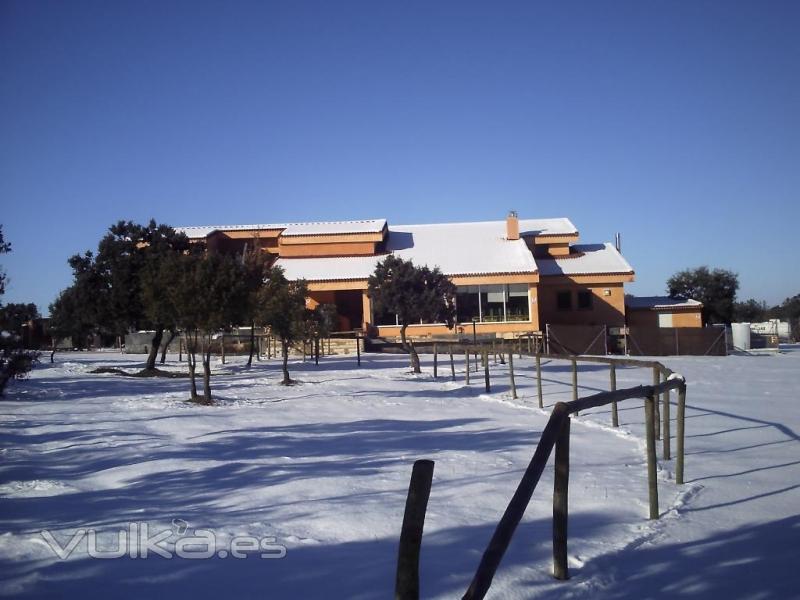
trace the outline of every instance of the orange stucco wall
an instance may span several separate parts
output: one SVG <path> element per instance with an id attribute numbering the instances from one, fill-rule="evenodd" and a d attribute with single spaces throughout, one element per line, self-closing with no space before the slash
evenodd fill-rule
<path id="1" fill-rule="evenodd" d="M 281 257 L 305 257 L 371 255 L 375 254 L 375 242 L 339 242 L 337 243 L 319 243 L 303 245 L 299 244 L 288 245 L 280 243 L 278 251 Z"/>
<path id="2" fill-rule="evenodd" d="M 531 248 L 537 257 L 553 257 L 566 256 L 570 254 L 570 247 L 568 243 L 564 242 L 562 243 L 553 243 L 545 245 L 536 244 Z"/>
<path id="3" fill-rule="evenodd" d="M 462 334 L 468 336 L 472 334 L 472 323 L 457 324 L 452 331 L 443 325 L 410 325 L 407 331 L 407 336 L 414 338 L 421 338 Z M 505 334 L 512 335 L 516 333 L 528 333 L 537 332 L 538 328 L 529 323 L 476 323 L 476 331 L 477 335 L 490 334 L 496 334 L 501 337 Z M 400 337 L 400 326 L 381 326 L 376 328 L 380 337 Z"/>
<path id="4" fill-rule="evenodd" d="M 553 280 L 542 278 L 539 289 L 539 318 L 542 326 L 548 323 L 555 324 L 570 324 L 593 325 L 624 326 L 625 320 L 624 290 L 622 282 L 594 283 L 588 284 L 578 283 L 574 280 L 564 277 Z M 557 293 L 568 290 L 572 295 L 572 310 L 559 310 L 557 304 Z M 577 291 L 590 291 L 593 296 L 591 309 L 577 309 Z"/>
<path id="5" fill-rule="evenodd" d="M 702 327 L 702 312 L 700 308 L 696 310 L 692 310 L 676 312 L 673 312 L 673 327 Z"/>
<path id="6" fill-rule="evenodd" d="M 627 322 L 629 326 L 652 327 L 659 327 L 659 313 L 663 314 L 668 313 L 672 313 L 672 327 L 681 328 L 702 327 L 702 317 L 700 308 L 694 309 L 665 309 L 661 310 L 645 309 L 634 309 L 628 308 L 627 315 Z"/>

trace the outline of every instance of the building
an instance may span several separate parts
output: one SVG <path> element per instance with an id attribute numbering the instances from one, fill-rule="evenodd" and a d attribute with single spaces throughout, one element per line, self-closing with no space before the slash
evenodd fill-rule
<path id="1" fill-rule="evenodd" d="M 568 218 L 520 219 L 513 212 L 500 221 L 390 226 L 385 219 L 333 222 L 268 224 L 177 228 L 193 239 L 204 239 L 212 251 L 238 252 L 255 247 L 271 252 L 290 280 L 306 279 L 309 290 L 309 308 L 325 303 L 336 305 L 340 331 L 361 330 L 386 338 L 400 335 L 395 315 L 375 313 L 367 293 L 367 281 L 378 262 L 391 253 L 416 264 L 439 268 L 457 287 L 457 317 L 459 330 L 481 334 L 510 335 L 544 330 L 546 324 L 569 324 L 621 326 L 626 325 L 624 284 L 634 280 L 634 270 L 612 244 L 579 244 L 579 232 Z M 409 336 L 426 336 L 453 333 L 442 324 L 410 325 Z"/>
<path id="2" fill-rule="evenodd" d="M 625 300 L 627 317 L 627 324 L 632 327 L 684 328 L 691 327 L 703 327 L 702 312 L 703 304 L 698 301 L 691 299 L 662 296 L 639 297 L 627 296 Z"/>

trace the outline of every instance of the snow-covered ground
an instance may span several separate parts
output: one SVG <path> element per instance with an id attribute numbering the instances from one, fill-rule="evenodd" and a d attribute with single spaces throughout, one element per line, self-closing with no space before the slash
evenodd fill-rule
<path id="1" fill-rule="evenodd" d="M 404 356 L 365 356 L 359 369 L 353 357 L 325 357 L 320 365 L 293 363 L 292 374 L 301 383 L 288 389 L 278 385 L 279 363 L 215 365 L 215 407 L 185 403 L 187 380 L 139 379 L 88 373 L 97 366 L 139 367 L 141 357 L 80 353 L 57 355 L 55 365 L 41 364 L 26 383 L 12 385 L 0 408 L 0 594 L 31 598 L 182 598 L 391 598 L 397 547 L 412 461 L 428 457 L 436 463 L 421 552 L 422 597 L 459 597 L 466 588 L 488 540 L 532 454 L 553 402 L 571 399 L 569 363 L 545 362 L 543 376 L 546 410 L 536 408 L 532 359 L 515 361 L 520 399 L 511 401 L 505 367 L 492 365 L 493 394 L 483 395 L 482 373 L 467 388 L 459 360 L 457 382 L 432 379 L 430 357 L 425 358 L 423 376 L 409 374 Z M 489 592 L 493 598 L 799 598 L 800 574 L 795 564 L 800 541 L 800 397 L 800 347 L 790 347 L 781 356 L 667 358 L 663 362 L 688 378 L 686 485 L 674 485 L 674 461 L 660 462 L 660 521 L 648 521 L 642 402 L 636 399 L 620 405 L 621 429 L 611 429 L 609 409 L 592 410 L 572 420 L 569 551 L 572 580 L 557 583 L 551 577 L 552 468 L 547 470 Z M 133 524 L 154 533 L 170 530 L 164 548 L 174 551 L 174 541 L 202 530 L 213 531 L 216 551 L 229 549 L 234 536 L 253 536 L 266 544 L 268 560 L 251 551 L 246 558 L 88 558 L 89 542 L 106 551 L 117 546 L 117 533 Z M 583 364 L 578 378 L 583 394 L 608 389 L 608 370 L 600 364 Z M 651 382 L 649 370 L 618 370 L 618 387 Z M 44 530 L 63 546 L 80 539 L 69 558 L 61 561 L 45 542 Z M 75 534 L 80 530 L 95 530 L 96 540 Z M 449 375 L 449 365 L 440 365 L 440 374 Z"/>

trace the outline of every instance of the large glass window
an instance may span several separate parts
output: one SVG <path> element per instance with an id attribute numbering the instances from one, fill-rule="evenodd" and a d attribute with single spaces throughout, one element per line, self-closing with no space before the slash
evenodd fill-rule
<path id="1" fill-rule="evenodd" d="M 506 296 L 505 289 L 506 286 L 500 285 L 489 285 L 485 286 L 480 286 L 481 298 L 482 322 L 500 322 L 505 321 L 505 300 Z"/>
<path id="2" fill-rule="evenodd" d="M 474 318 L 480 321 L 480 312 L 479 305 L 480 301 L 479 294 L 479 286 L 459 286 L 457 289 L 456 301 L 457 313 L 457 320 L 460 322 L 469 322 Z"/>
<path id="3" fill-rule="evenodd" d="M 457 320 L 462 323 L 471 321 L 488 322 L 529 321 L 530 316 L 528 289 L 528 284 L 501 285 L 459 286 L 457 290 L 456 304 L 457 310 Z"/>
<path id="4" fill-rule="evenodd" d="M 506 321 L 526 321 L 530 319 L 530 306 L 528 288 L 528 284 L 513 284 L 508 286 L 508 295 L 506 307 Z"/>

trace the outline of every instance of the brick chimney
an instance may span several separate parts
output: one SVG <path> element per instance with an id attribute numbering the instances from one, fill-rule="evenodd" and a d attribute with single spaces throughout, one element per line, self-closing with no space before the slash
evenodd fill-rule
<path id="1" fill-rule="evenodd" d="M 516 211 L 511 210 L 509 213 L 506 220 L 507 236 L 506 235 L 507 240 L 520 240 L 519 227 L 519 222 L 518 217 Z"/>

